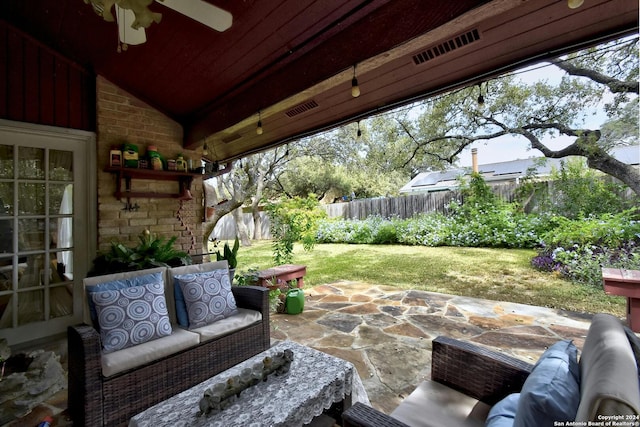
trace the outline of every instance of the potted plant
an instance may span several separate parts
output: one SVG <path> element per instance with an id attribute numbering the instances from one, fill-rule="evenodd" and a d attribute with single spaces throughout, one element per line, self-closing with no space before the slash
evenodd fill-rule
<path id="1" fill-rule="evenodd" d="M 232 284 L 237 264 L 237 255 L 240 245 L 238 237 L 236 237 L 232 248 L 226 241 L 223 247 L 222 254 L 219 249 L 215 252 L 217 261 L 227 260 L 228 264 L 230 281 Z"/>
<path id="2" fill-rule="evenodd" d="M 145 230 L 139 237 L 140 243 L 133 248 L 125 246 L 123 243 L 116 241 L 111 242 L 111 246 L 108 250 L 101 253 L 94 259 L 92 268 L 87 276 L 96 276 L 113 273 L 139 270 L 156 267 L 174 267 L 186 265 L 190 265 L 192 260 L 189 254 L 185 252 L 177 250 L 173 246 L 177 237 L 174 236 L 167 241 L 150 232 L 149 230 Z"/>

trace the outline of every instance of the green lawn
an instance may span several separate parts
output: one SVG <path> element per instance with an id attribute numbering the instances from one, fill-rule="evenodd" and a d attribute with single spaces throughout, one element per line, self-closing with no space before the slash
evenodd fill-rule
<path id="1" fill-rule="evenodd" d="M 574 284 L 554 274 L 537 271 L 530 266 L 530 260 L 535 254 L 533 250 L 442 247 L 437 248 L 395 245 L 367 245 L 319 244 L 310 252 L 305 252 L 300 245 L 296 245 L 294 253 L 294 263 L 307 265 L 306 287 L 333 283 L 343 280 L 356 281 L 393 286 L 402 289 L 416 289 L 458 295 L 529 304 L 589 313 L 606 312 L 622 317 L 626 312 L 626 302 L 625 298 L 607 296 L 602 289 L 594 289 Z M 238 256 L 238 272 L 253 267 L 262 269 L 274 266 L 270 241 L 253 242 L 252 247 L 241 247 Z"/>

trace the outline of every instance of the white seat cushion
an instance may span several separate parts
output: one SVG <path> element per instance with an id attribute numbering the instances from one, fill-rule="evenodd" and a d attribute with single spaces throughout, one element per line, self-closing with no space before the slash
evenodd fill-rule
<path id="1" fill-rule="evenodd" d="M 158 359 L 183 350 L 196 345 L 200 343 L 200 335 L 183 329 L 175 325 L 171 335 L 150 341 L 124 349 L 102 355 L 102 372 L 105 378 L 127 370 L 141 366 Z"/>
<path id="2" fill-rule="evenodd" d="M 394 418 L 412 427 L 471 426 L 484 427 L 490 406 L 435 381 L 423 381 L 390 415 Z"/>
<path id="3" fill-rule="evenodd" d="M 201 342 L 205 342 L 214 338 L 226 335 L 243 328 L 261 321 L 262 319 L 262 314 L 258 311 L 242 308 L 238 308 L 238 313 L 217 321 L 211 324 L 198 328 L 189 330 L 192 332 L 199 334 L 201 338 Z"/>

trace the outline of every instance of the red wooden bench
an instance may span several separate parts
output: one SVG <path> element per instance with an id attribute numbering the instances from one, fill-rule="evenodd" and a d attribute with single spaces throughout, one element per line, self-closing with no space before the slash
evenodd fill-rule
<path id="1" fill-rule="evenodd" d="M 279 283 L 286 282 L 289 286 L 292 280 L 296 280 L 298 289 L 304 286 L 303 279 L 306 273 L 306 266 L 304 265 L 285 264 L 264 270 L 258 271 L 258 285 L 265 287 L 276 285 Z"/>

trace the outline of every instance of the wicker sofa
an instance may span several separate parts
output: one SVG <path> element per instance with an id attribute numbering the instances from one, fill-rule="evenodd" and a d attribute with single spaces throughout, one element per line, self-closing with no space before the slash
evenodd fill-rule
<path id="1" fill-rule="evenodd" d="M 149 407 L 245 360 L 270 347 L 270 338 L 268 290 L 261 287 L 247 286 L 231 288 L 239 313 L 202 328 L 188 330 L 178 326 L 174 293 L 174 276 L 182 274 L 194 274 L 222 269 L 228 270 L 226 261 L 221 261 L 171 269 L 159 268 L 84 279 L 85 288 L 117 280 L 132 280 L 150 274 L 162 277 L 168 315 L 172 326 L 171 335 L 158 338 L 148 342 L 105 354 L 100 334 L 96 329 L 89 313 L 88 299 L 85 291 L 85 309 L 84 324 L 68 328 L 68 397 L 69 411 L 74 426 L 109 426 L 126 425 L 131 417 Z"/>
<path id="2" fill-rule="evenodd" d="M 538 395 L 538 402 L 531 403 L 531 395 L 524 396 L 527 379 L 534 376 L 533 372 L 540 364 L 533 365 L 500 353 L 494 352 L 473 344 L 441 336 L 433 340 L 431 380 L 422 382 L 389 416 L 359 402 L 343 413 L 344 427 L 370 427 L 466 426 L 504 425 L 554 425 L 554 422 L 542 422 L 539 417 L 546 411 L 554 412 L 543 405 L 559 400 L 557 395 Z M 575 414 L 576 425 L 605 425 L 605 421 L 617 421 L 634 422 L 640 419 L 640 398 L 638 368 L 640 349 L 638 338 L 615 317 L 598 313 L 593 319 L 579 361 L 575 363 L 576 388 L 574 401 L 577 406 Z M 537 416 L 536 421 L 516 420 L 516 413 L 528 405 L 534 405 Z M 495 411 L 512 397 L 520 398 L 519 402 L 512 406 L 510 416 L 505 416 Z M 574 419 L 558 419 L 556 425 L 567 425 Z M 544 379 L 549 385 L 556 379 Z"/>

